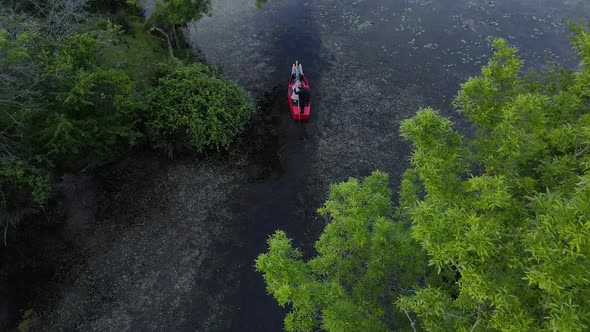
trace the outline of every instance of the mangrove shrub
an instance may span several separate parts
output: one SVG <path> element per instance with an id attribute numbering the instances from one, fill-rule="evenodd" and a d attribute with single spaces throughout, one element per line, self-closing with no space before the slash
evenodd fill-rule
<path id="1" fill-rule="evenodd" d="M 226 148 L 243 129 L 250 117 L 253 110 L 253 105 L 249 94 L 235 83 L 225 78 L 212 68 L 202 63 L 197 63 L 186 65 L 178 63 L 163 66 L 161 75 L 157 82 L 157 86 L 149 93 L 146 120 L 147 134 L 153 141 L 156 147 L 172 153 L 176 145 L 187 141 L 197 150 Z"/>

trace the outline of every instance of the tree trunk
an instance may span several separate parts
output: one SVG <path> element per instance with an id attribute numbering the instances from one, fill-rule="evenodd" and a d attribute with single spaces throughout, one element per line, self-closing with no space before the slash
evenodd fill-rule
<path id="1" fill-rule="evenodd" d="M 173 46 L 171 42 L 170 37 L 163 29 L 157 27 L 153 27 L 148 31 L 150 32 L 157 31 L 161 33 L 166 39 L 168 45 L 170 56 L 174 59 L 176 59 L 174 55 Z"/>
<path id="2" fill-rule="evenodd" d="M 176 29 L 174 26 L 172 27 L 173 35 L 174 39 L 176 48 L 180 48 L 180 44 L 177 36 Z"/>

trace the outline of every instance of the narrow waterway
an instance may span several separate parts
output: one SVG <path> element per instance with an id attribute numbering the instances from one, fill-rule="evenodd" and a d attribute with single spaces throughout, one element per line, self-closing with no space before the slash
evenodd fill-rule
<path id="1" fill-rule="evenodd" d="M 491 54 L 489 40 L 501 36 L 520 49 L 527 68 L 539 68 L 555 61 L 571 66 L 577 63 L 569 48 L 566 20 L 583 18 L 590 10 L 588 2 L 551 0 L 490 1 L 374 0 L 271 1 L 258 11 L 251 0 L 216 0 L 212 16 L 198 22 L 191 32 L 193 45 L 212 63 L 220 66 L 226 74 L 257 95 L 278 87 L 284 89 L 292 61 L 299 58 L 312 85 L 313 108 L 311 121 L 301 126 L 289 120 L 284 97 L 280 92 L 273 112 L 282 112 L 282 121 L 278 128 L 286 136 L 279 154 L 285 171 L 280 177 L 265 182 L 256 187 L 241 187 L 242 197 L 249 203 L 233 210 L 233 219 L 237 224 L 247 223 L 247 230 L 240 234 L 245 250 L 235 251 L 233 258 L 240 262 L 236 280 L 240 283 L 232 298 L 234 306 L 228 314 L 232 331 L 280 331 L 284 313 L 268 295 L 263 295 L 264 285 L 260 276 L 253 271 L 251 264 L 256 255 L 265 249 L 264 239 L 276 229 L 283 229 L 309 252 L 321 224 L 315 213 L 325 196 L 329 185 L 352 176 L 366 176 L 375 168 L 390 173 L 393 191 L 398 187 L 401 174 L 408 164 L 408 145 L 399 138 L 399 124 L 423 106 L 434 106 L 453 119 L 458 127 L 468 130 L 463 120 L 452 111 L 451 103 L 462 81 L 478 73 Z"/>
<path id="2" fill-rule="evenodd" d="M 54 214 L 28 224 L 0 255 L 11 269 L 2 269 L 0 276 L 7 286 L 0 294 L 0 329 L 14 325 L 22 309 L 33 308 L 39 315 L 45 331 L 281 331 L 285 312 L 265 291 L 263 280 L 253 269 L 255 257 L 266 249 L 266 238 L 276 230 L 283 229 L 308 254 L 313 253 L 313 243 L 323 226 L 315 211 L 322 204 L 330 184 L 353 177 L 367 176 L 373 169 L 389 172 L 394 192 L 408 163 L 409 147 L 399 136 L 399 122 L 413 115 L 421 106 L 434 106 L 453 118 L 459 128 L 468 127 L 451 109 L 450 104 L 461 82 L 477 73 L 491 54 L 488 37 L 503 37 L 519 48 L 528 68 L 540 68 L 555 60 L 572 67 L 576 62 L 568 45 L 566 20 L 586 18 L 590 12 L 590 2 L 582 0 L 398 0 L 274 0 L 257 9 L 254 0 L 213 0 L 213 14 L 196 23 L 189 35 L 194 46 L 210 63 L 220 66 L 224 73 L 250 91 L 259 101 L 259 110 L 250 128 L 227 154 L 190 156 L 171 161 L 149 152 L 135 155 L 96 176 L 79 175 L 67 177 L 57 192 L 63 197 Z M 293 122 L 288 114 L 286 85 L 293 59 L 300 59 L 312 88 L 313 109 L 310 123 Z"/>

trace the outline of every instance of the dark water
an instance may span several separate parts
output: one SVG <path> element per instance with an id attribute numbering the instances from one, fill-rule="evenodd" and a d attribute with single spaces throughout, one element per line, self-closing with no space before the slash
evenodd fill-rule
<path id="1" fill-rule="evenodd" d="M 566 20 L 584 18 L 590 11 L 590 3 L 583 1 L 534 0 L 506 1 L 359 0 L 349 1 L 272 1 L 257 11 L 250 0 L 220 0 L 215 2 L 213 16 L 198 23 L 192 34 L 193 44 L 205 54 L 207 60 L 222 67 L 229 76 L 256 94 L 286 84 L 292 60 L 299 58 L 311 83 L 314 102 L 311 121 L 300 129 L 288 121 L 286 104 L 277 101 L 274 111 L 284 113 L 279 130 L 287 133 L 281 156 L 285 171 L 279 178 L 244 191 L 252 205 L 233 212 L 237 222 L 247 221 L 249 229 L 241 235 L 245 250 L 237 254 L 243 266 L 239 273 L 240 286 L 233 298 L 238 309 L 228 315 L 232 321 L 232 331 L 280 331 L 284 313 L 269 296 L 261 295 L 264 288 L 261 277 L 248 265 L 266 247 L 260 242 L 277 229 L 282 229 L 308 249 L 317 233 L 314 211 L 322 202 L 329 184 L 354 176 L 366 176 L 375 168 L 391 173 L 392 189 L 397 188 L 401 174 L 407 165 L 408 147 L 398 136 L 399 122 L 413 115 L 420 107 L 433 106 L 454 119 L 460 130 L 464 123 L 451 109 L 450 104 L 461 82 L 478 73 L 491 54 L 489 44 L 490 38 L 503 37 L 520 49 L 528 69 L 542 67 L 553 61 L 572 66 L 577 62 L 569 48 Z"/>
<path id="2" fill-rule="evenodd" d="M 519 48 L 528 68 L 542 67 L 550 60 L 572 65 L 576 62 L 569 48 L 567 20 L 585 18 L 590 11 L 590 1 L 533 0 L 506 1 L 478 0 L 470 1 L 438 0 L 375 0 L 271 1 L 258 11 L 250 0 L 220 0 L 215 2 L 213 16 L 199 21 L 192 36 L 193 43 L 203 51 L 209 61 L 221 66 L 229 76 L 255 93 L 261 93 L 286 82 L 291 62 L 297 57 L 301 60 L 312 84 L 314 102 L 313 119 L 307 127 L 313 151 L 311 185 L 320 182 L 322 186 L 354 176 L 366 175 L 370 170 L 381 169 L 393 173 L 394 184 L 404 166 L 408 148 L 399 140 L 398 129 L 400 121 L 411 116 L 422 106 L 433 106 L 454 117 L 450 104 L 461 82 L 470 76 L 476 75 L 491 54 L 488 38 L 503 37 Z"/>
<path id="3" fill-rule="evenodd" d="M 315 212 L 324 200 L 330 184 L 352 177 L 366 176 L 375 169 L 389 172 L 394 191 L 408 162 L 409 146 L 399 138 L 399 124 L 423 106 L 434 106 L 453 119 L 460 130 L 466 126 L 449 106 L 461 82 L 477 73 L 490 55 L 488 37 L 504 37 L 519 48 L 528 68 L 539 68 L 554 60 L 573 66 L 576 62 L 568 46 L 566 19 L 588 17 L 590 1 L 526 0 L 501 1 L 411 0 L 318 0 L 312 1 L 272 0 L 258 11 L 253 0 L 214 0 L 213 16 L 201 20 L 191 34 L 192 40 L 209 62 L 220 66 L 229 77 L 246 87 L 260 100 L 260 111 L 253 126 L 226 155 L 187 156 L 173 162 L 149 153 L 134 156 L 93 178 L 73 176 L 60 189 L 65 198 L 59 223 L 45 223 L 12 239 L 10 250 L 1 251 L 0 280 L 7 285 L 0 294 L 0 329 L 13 325 L 21 309 L 32 308 L 41 314 L 43 331 L 281 331 L 285 310 L 265 293 L 263 279 L 253 270 L 254 258 L 266 249 L 266 238 L 281 228 L 308 254 L 323 225 Z M 312 88 L 313 108 L 310 123 L 296 123 L 290 118 L 286 100 L 290 66 L 295 57 L 301 61 Z"/>

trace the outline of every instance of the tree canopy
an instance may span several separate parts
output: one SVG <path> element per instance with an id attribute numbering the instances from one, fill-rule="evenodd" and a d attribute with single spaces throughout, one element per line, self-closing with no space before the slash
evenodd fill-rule
<path id="1" fill-rule="evenodd" d="M 200 151 L 207 148 L 221 149 L 227 147 L 242 130 L 250 117 L 253 110 L 253 106 L 251 98 L 241 87 L 221 76 L 218 71 L 202 63 L 196 63 L 191 65 L 175 64 L 162 66 L 161 74 L 157 81 L 157 85 L 148 96 L 146 120 L 147 131 L 156 147 L 161 148 L 171 154 L 179 141 L 184 141 L 187 137 L 193 147 Z"/>
<path id="2" fill-rule="evenodd" d="M 404 173 L 400 194 L 400 205 L 392 216 L 386 176 L 377 172 L 361 182 L 353 179 L 333 187 L 321 213 L 330 215 L 325 230 L 316 244 L 316 255 L 308 261 L 302 260 L 302 253 L 294 248 L 284 232 L 278 231 L 269 239 L 269 252 L 258 257 L 255 267 L 263 273 L 270 294 L 282 305 L 290 305 L 292 310 L 284 321 L 287 331 L 314 331 L 318 326 L 328 331 L 390 331 L 394 330 L 459 331 L 579 331 L 588 329 L 590 322 L 590 106 L 590 32 L 576 25 L 572 43 L 582 60 L 577 72 L 557 68 L 532 75 L 522 75 L 522 63 L 515 49 L 501 39 L 493 41 L 494 55 L 479 76 L 471 78 L 461 86 L 453 106 L 475 127 L 475 132 L 468 135 L 454 131 L 452 122 L 430 108 L 423 109 L 401 124 L 401 135 L 412 143 L 411 167 Z"/>
<path id="3" fill-rule="evenodd" d="M 133 0 L 112 0 L 105 2 L 86 0 L 57 0 L 47 1 L 16 2 L 0 5 L 0 142 L 0 223 L 7 229 L 10 223 L 15 223 L 22 211 L 44 204 L 49 196 L 51 185 L 63 173 L 97 169 L 120 159 L 130 148 L 145 137 L 162 145 L 188 138 L 197 150 L 227 147 L 247 122 L 253 107 L 249 95 L 241 88 L 204 64 L 188 65 L 175 58 L 172 64 L 160 42 L 145 33 L 146 26 L 135 17 L 137 2 Z M 100 13 L 109 6 L 120 13 L 129 24 L 125 31 L 105 14 Z M 194 13 L 205 8 L 202 2 L 188 1 Z M 164 5 L 173 9 L 182 2 L 165 0 Z M 184 130 L 190 135 L 176 135 Z"/>
<path id="4" fill-rule="evenodd" d="M 576 331 L 586 329 L 590 321 L 590 208 L 590 154 L 589 71 L 587 65 L 590 58 L 590 33 L 577 27 L 573 45 L 582 58 L 581 69 L 574 73 L 561 72 L 549 82 L 528 81 L 519 76 L 522 62 L 516 55 L 516 50 L 501 40 L 494 41 L 495 54 L 479 76 L 465 82 L 455 101 L 455 107 L 471 121 L 477 130 L 474 138 L 466 138 L 453 130 L 450 122 L 431 109 L 421 110 L 413 119 L 403 122 L 402 135 L 413 143 L 412 168 L 406 173 L 403 191 L 408 194 L 403 204 L 404 212 L 412 221 L 411 233 L 429 255 L 429 263 L 439 271 L 446 269 L 456 272 L 456 278 L 443 287 L 420 287 L 414 295 L 401 298 L 397 305 L 412 309 L 428 331 L 465 330 L 531 331 L 536 330 Z"/>
<path id="5" fill-rule="evenodd" d="M 315 245 L 317 255 L 307 262 L 303 261 L 301 251 L 295 249 L 283 231 L 277 231 L 269 240 L 269 252 L 259 256 L 256 262 L 256 269 L 264 274 L 268 292 L 274 296 L 281 306 L 290 305 L 292 310 L 285 319 L 285 330 L 290 331 L 313 331 L 320 327 L 328 331 L 387 331 L 387 326 L 394 322 L 392 304 L 400 293 L 400 287 L 384 282 L 402 276 L 415 281 L 423 267 L 416 255 L 421 256 L 421 252 L 413 250 L 414 246 L 404 224 L 392 221 L 391 192 L 388 188 L 388 176 L 380 172 L 375 172 L 361 182 L 355 179 L 332 186 L 328 200 L 320 211 L 329 221 L 322 235 Z"/>
<path id="6" fill-rule="evenodd" d="M 211 0 L 164 0 L 156 2 L 156 9 L 149 20 L 149 24 L 158 26 L 167 30 L 170 30 L 180 26 L 184 26 L 194 20 L 198 20 L 205 14 L 209 14 L 211 10 Z"/>

